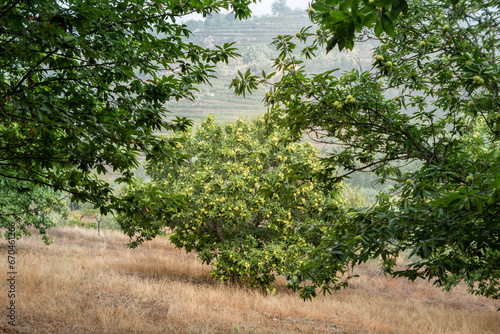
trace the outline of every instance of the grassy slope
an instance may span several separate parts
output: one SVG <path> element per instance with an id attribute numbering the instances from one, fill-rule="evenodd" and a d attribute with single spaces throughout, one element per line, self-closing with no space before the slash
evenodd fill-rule
<path id="1" fill-rule="evenodd" d="M 286 290 L 283 279 L 279 281 L 277 295 L 266 295 L 257 291 L 213 282 L 208 275 L 209 267 L 201 265 L 195 257 L 173 247 L 166 238 L 158 238 L 135 250 L 126 248 L 127 238 L 117 232 L 106 232 L 104 237 L 98 237 L 96 230 L 58 228 L 50 231 L 56 242 L 47 247 L 35 236 L 18 241 L 18 293 L 16 302 L 19 322 L 15 328 L 4 327 L 5 316 L 0 317 L 0 332 L 33 334 L 44 333 L 295 333 L 475 333 L 499 333 L 500 319 L 496 310 L 500 304 L 483 298 L 470 296 L 460 287 L 451 293 L 444 292 L 423 281 L 411 283 L 404 280 L 380 277 L 373 264 L 361 268 L 363 276 L 348 289 L 336 293 L 332 296 L 320 297 L 311 302 L 304 302 L 296 295 Z M 0 305 L 7 304 L 6 282 L 1 282 Z M 6 242 L 2 239 L 0 246 L 2 253 L 6 254 Z"/>

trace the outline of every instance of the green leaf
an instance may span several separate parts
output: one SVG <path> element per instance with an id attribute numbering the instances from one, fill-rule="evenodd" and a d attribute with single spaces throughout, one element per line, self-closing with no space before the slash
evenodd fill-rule
<path id="1" fill-rule="evenodd" d="M 363 25 L 368 27 L 370 26 L 376 21 L 377 17 L 377 13 L 376 11 L 372 11 L 367 14 L 367 15 L 363 17 L 362 22 Z"/>
<path id="2" fill-rule="evenodd" d="M 331 7 L 331 6 L 325 4 L 325 3 L 317 1 L 318 2 L 315 2 L 311 3 L 311 6 L 314 10 L 319 11 L 325 11 L 330 12 L 332 8 Z"/>
<path id="3" fill-rule="evenodd" d="M 330 11 L 329 14 L 333 19 L 334 25 L 337 22 L 343 21 L 347 16 L 344 12 L 336 11 Z"/>
<path id="4" fill-rule="evenodd" d="M 391 20 L 386 14 L 382 14 L 381 19 L 381 24 L 383 28 L 383 29 L 389 36 L 394 37 L 395 33 L 394 30 L 394 26 Z M 379 34 L 378 36 L 380 36 Z"/>
<path id="5" fill-rule="evenodd" d="M 379 19 L 376 23 L 374 31 L 376 36 L 379 37 L 381 36 L 384 31 L 384 27 L 383 27 L 381 19 L 380 21 Z"/>
<path id="6" fill-rule="evenodd" d="M 329 40 L 327 44 L 326 51 L 328 52 L 330 51 L 337 45 L 338 41 L 338 37 L 333 37 L 330 39 Z"/>

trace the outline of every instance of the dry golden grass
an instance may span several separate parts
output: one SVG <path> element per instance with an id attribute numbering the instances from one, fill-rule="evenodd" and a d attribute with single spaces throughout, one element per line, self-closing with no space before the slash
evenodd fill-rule
<path id="1" fill-rule="evenodd" d="M 496 312 L 499 303 L 479 297 L 469 296 L 462 287 L 448 293 L 435 288 L 429 283 L 423 281 L 412 283 L 402 279 L 392 279 L 379 276 L 374 264 L 363 267 L 357 272 L 363 274 L 347 289 L 336 293 L 332 296 L 320 297 L 311 302 L 304 302 L 296 295 L 286 290 L 284 280 L 280 280 L 277 295 L 266 295 L 254 290 L 217 283 L 210 279 L 207 266 L 201 265 L 194 255 L 175 249 L 166 238 L 158 238 L 134 250 L 126 248 L 127 238 L 117 232 L 105 231 L 106 238 L 98 237 L 95 230 L 61 228 L 50 231 L 55 240 L 54 245 L 46 246 L 35 236 L 17 242 L 18 251 L 17 314 L 19 321 L 17 327 L 1 327 L 0 332 L 17 333 L 299 333 L 500 333 L 500 314 Z M 1 283 L 0 304 L 3 310 L 8 301 L 4 278 Z M 2 241 L 0 249 L 6 255 L 6 242 Z M 6 324 L 6 317 L 2 315 L 0 325 Z"/>

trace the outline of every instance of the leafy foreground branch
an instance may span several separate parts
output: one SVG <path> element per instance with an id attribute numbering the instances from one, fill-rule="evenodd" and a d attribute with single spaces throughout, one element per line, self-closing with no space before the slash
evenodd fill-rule
<path id="1" fill-rule="evenodd" d="M 236 93 L 251 92 L 259 83 L 270 87 L 264 102 L 269 108 L 269 121 L 288 127 L 290 137 L 299 138 L 306 132 L 315 140 L 336 145 L 340 149 L 323 159 L 324 183 L 333 184 L 356 171 L 374 172 L 382 181 L 392 179 L 395 187 L 379 196 L 377 206 L 367 212 L 353 211 L 342 219 L 330 218 L 321 244 L 311 253 L 291 281 L 292 287 L 300 291 L 304 298 L 315 296 L 317 286 L 328 291 L 348 285 L 343 278 L 350 268 L 369 259 L 380 259 L 382 272 L 414 280 L 418 278 L 433 279 L 437 285 L 448 289 L 463 281 L 472 293 L 500 299 L 500 111 L 499 88 L 500 68 L 498 55 L 500 10 L 498 1 L 409 1 L 407 10 L 398 10 L 392 21 L 393 28 L 380 30 L 377 17 L 383 24 L 389 2 L 332 1 L 318 1 L 309 12 L 313 20 L 322 27 L 315 35 L 305 28 L 295 36 L 279 36 L 273 41 L 280 53 L 275 60 L 275 68 L 280 77 L 274 81 L 275 73 L 258 77 L 248 72 L 232 81 Z M 339 43 L 338 33 L 348 39 L 351 35 L 376 41 L 371 69 L 337 73 L 333 71 L 307 76 L 301 57 L 314 57 L 314 53 L 334 39 Z M 352 17 L 374 11 L 375 15 L 345 31 L 340 28 Z M 402 268 L 396 266 L 396 258 L 406 255 L 412 263 Z M 328 173 L 338 168 L 346 173 L 332 178 Z M 298 51 L 300 43 L 306 44 Z"/>
<path id="2" fill-rule="evenodd" d="M 236 18 L 247 18 L 251 14 L 248 6 L 253 0 L 184 1 L 157 0 L 153 1 L 7 0 L 0 3 L 0 189 L 9 195 L 0 199 L 0 227 L 14 222 L 23 232 L 26 225 L 38 226 L 36 214 L 48 206 L 38 195 L 43 189 L 50 198 L 52 191 L 70 193 L 72 201 L 93 203 L 104 214 L 127 207 L 128 203 L 115 195 L 111 186 L 102 176 L 111 173 L 122 175 L 117 182 L 131 183 L 133 178 L 132 171 L 137 167 L 139 154 L 144 154 L 147 160 L 178 160 L 170 142 L 155 137 L 155 132 L 184 129 L 191 123 L 183 117 L 167 121 L 168 112 L 164 106 L 167 101 L 193 98 L 196 84 L 205 83 L 214 76 L 214 67 L 220 62 L 226 63 L 237 55 L 230 44 L 207 49 L 189 42 L 190 32 L 187 27 L 175 20 L 191 13 L 200 13 L 206 16 L 224 9 L 234 12 Z M 9 201 L 17 196 L 41 200 L 32 202 L 40 210 L 28 210 L 32 219 L 26 219 L 26 214 L 15 216 L 14 212 L 27 212 L 24 204 L 13 210 Z"/>

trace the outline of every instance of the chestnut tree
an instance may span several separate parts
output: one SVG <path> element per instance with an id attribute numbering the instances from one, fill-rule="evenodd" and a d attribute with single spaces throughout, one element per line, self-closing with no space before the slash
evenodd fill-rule
<path id="1" fill-rule="evenodd" d="M 169 233 L 171 242 L 189 252 L 194 251 L 204 263 L 212 264 L 212 276 L 223 281 L 230 279 L 269 290 L 277 275 L 292 276 L 307 259 L 308 253 L 321 243 L 326 227 L 322 219 L 323 213 L 328 209 L 331 214 L 336 207 L 335 215 L 340 214 L 343 203 L 340 190 L 340 184 L 329 190 L 313 175 L 320 169 L 319 151 L 310 144 L 287 140 L 283 129 L 273 125 L 268 126 L 262 117 L 250 121 L 240 120 L 230 123 L 217 123 L 212 115 L 193 132 L 173 133 L 165 140 L 175 140 L 176 146 L 187 154 L 186 159 L 182 164 L 173 164 L 169 161 L 152 161 L 147 166 L 147 173 L 151 178 L 151 182 L 141 182 L 124 190 L 124 198 L 143 199 L 136 205 L 146 210 L 136 210 L 136 214 L 123 214 L 118 217 L 123 229 L 131 238 L 131 245 L 136 246 L 164 231 Z M 177 211 L 172 211 L 170 206 L 164 204 L 168 199 L 176 198 L 180 203 Z M 160 193 L 166 201 L 151 201 L 151 193 Z"/>
<path id="2" fill-rule="evenodd" d="M 170 100 L 192 99 L 196 84 L 205 83 L 214 75 L 214 67 L 221 62 L 225 63 L 236 56 L 235 49 L 229 44 L 207 49 L 188 41 L 191 33 L 178 19 L 194 12 L 205 16 L 224 10 L 231 10 L 237 18 L 246 18 L 250 16 L 249 4 L 257 0 L 207 0 L 185 1 L 159 0 L 5 0 L 0 5 L 0 188 L 9 194 L 0 200 L 1 225 L 14 222 L 21 225 L 30 221 L 7 210 L 9 206 L 6 199 L 18 196 L 37 197 L 27 194 L 44 188 L 48 191 L 63 191 L 70 194 L 73 201 L 85 201 L 93 203 L 104 214 L 129 207 L 129 203 L 116 196 L 110 184 L 102 177 L 112 172 L 121 176 L 117 181 L 131 182 L 139 154 L 144 154 L 147 159 L 177 159 L 177 154 L 169 143 L 158 139 L 154 132 L 183 129 L 191 122 L 184 118 L 167 120 L 168 112 L 163 105 Z M 37 210 L 28 210 L 36 214 Z"/>
<path id="3" fill-rule="evenodd" d="M 306 132 L 315 140 L 336 145 L 337 150 L 323 159 L 325 173 L 337 169 L 343 171 L 333 178 L 325 174 L 323 181 L 334 184 L 355 172 L 370 172 L 378 176 L 381 182 L 392 179 L 394 186 L 379 195 L 377 205 L 368 211 L 352 210 L 342 218 L 326 219 L 330 223 L 325 238 L 290 282 L 306 299 L 315 296 L 317 286 L 327 291 L 348 285 L 350 268 L 369 259 L 379 259 L 384 273 L 394 276 L 431 279 L 439 286 L 450 288 L 463 281 L 472 293 L 500 299 L 500 151 L 499 46 L 500 6 L 498 1 L 378 0 L 324 0 L 313 2 L 308 14 L 320 28 L 314 34 L 307 27 L 294 36 L 279 36 L 273 41 L 279 53 L 275 60 L 275 68 L 282 76 L 242 74 L 231 83 L 237 94 L 251 91 L 260 83 L 270 87 L 264 103 L 270 107 L 268 119 L 287 127 L 291 136 L 297 138 Z M 334 70 L 307 76 L 301 57 L 312 57 L 323 47 L 330 51 L 334 47 L 351 49 L 362 40 L 373 40 L 372 67 L 340 73 Z M 404 266 L 397 265 L 396 260 L 402 256 L 407 260 Z"/>

